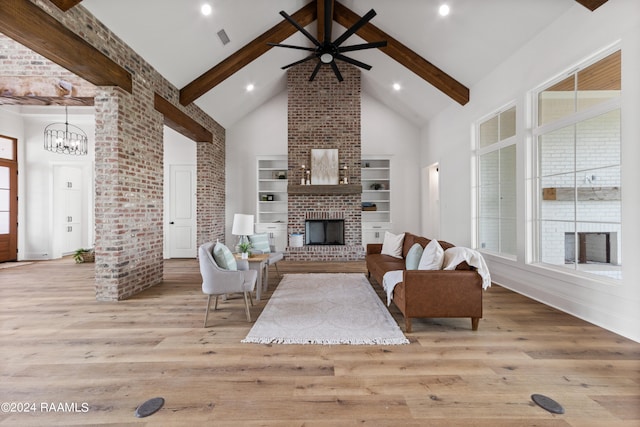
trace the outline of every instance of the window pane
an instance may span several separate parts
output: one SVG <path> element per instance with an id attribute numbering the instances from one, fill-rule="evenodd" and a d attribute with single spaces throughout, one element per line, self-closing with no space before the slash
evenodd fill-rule
<path id="1" fill-rule="evenodd" d="M 0 212 L 4 212 L 9 211 L 10 191 L 11 190 L 5 189 L 0 189 Z"/>
<path id="2" fill-rule="evenodd" d="M 573 222 L 554 221 L 541 221 L 540 238 L 540 257 L 542 262 L 557 265 L 564 265 L 571 262 L 573 255 L 573 247 L 571 243 L 571 237 L 566 237 L 566 235 L 572 236 L 575 232 L 575 227 Z"/>
<path id="3" fill-rule="evenodd" d="M 9 212 L 0 212 L 0 234 L 9 234 Z"/>
<path id="4" fill-rule="evenodd" d="M 620 96 L 621 86 L 621 51 L 618 51 L 578 72 L 577 77 L 577 111 L 582 111 L 603 102 Z"/>
<path id="5" fill-rule="evenodd" d="M 499 181 L 499 151 L 494 151 L 489 153 L 482 155 L 480 159 L 480 186 L 497 185 Z"/>
<path id="6" fill-rule="evenodd" d="M 539 93 L 538 98 L 538 124 L 543 125 L 552 122 L 561 118 L 566 117 L 575 112 L 575 76 L 573 75 Z"/>
<path id="7" fill-rule="evenodd" d="M 574 171 L 575 145 L 575 127 L 571 125 L 539 137 L 539 151 L 540 173 L 542 177 Z"/>
<path id="8" fill-rule="evenodd" d="M 479 244 L 480 248 L 492 251 L 499 252 L 499 219 L 495 218 L 480 218 L 479 223 Z"/>
<path id="9" fill-rule="evenodd" d="M 515 219 L 516 215 L 516 145 L 511 145 L 500 150 L 500 214 L 501 218 L 506 218 Z"/>
<path id="10" fill-rule="evenodd" d="M 480 217 L 492 217 L 497 218 L 499 215 L 499 189 L 498 185 L 492 185 L 488 186 L 484 186 L 480 188 Z"/>
<path id="11" fill-rule="evenodd" d="M 579 171 L 607 166 L 619 165 L 621 160 L 620 157 L 621 133 L 620 126 L 620 110 L 618 109 L 579 123 L 576 126 L 576 170 Z M 608 180 L 613 185 L 619 185 L 619 174 L 614 181 Z"/>
<path id="12" fill-rule="evenodd" d="M 574 173 L 558 175 L 541 178 L 542 198 L 540 206 L 540 215 L 542 219 L 549 220 L 575 220 L 575 200 Z"/>
<path id="13" fill-rule="evenodd" d="M 0 158 L 5 159 L 11 160 L 15 160 L 14 144 L 14 140 L 2 137 L 0 137 Z"/>
<path id="14" fill-rule="evenodd" d="M 480 136 L 479 140 L 480 144 L 480 148 L 482 148 L 498 142 L 499 130 L 499 115 L 493 118 L 488 120 L 481 124 L 479 128 Z"/>
<path id="15" fill-rule="evenodd" d="M 4 166 L 0 166 L 0 188 L 6 189 L 10 188 L 10 181 L 9 179 L 10 175 L 10 171 L 9 167 Z"/>
<path id="16" fill-rule="evenodd" d="M 504 219 L 504 218 L 500 220 L 500 228 L 501 232 L 500 239 L 500 252 L 508 254 L 516 255 L 516 219 Z"/>
<path id="17" fill-rule="evenodd" d="M 500 114 L 500 130 L 499 139 L 503 140 L 513 136 L 516 134 L 516 108 L 515 106 Z"/>

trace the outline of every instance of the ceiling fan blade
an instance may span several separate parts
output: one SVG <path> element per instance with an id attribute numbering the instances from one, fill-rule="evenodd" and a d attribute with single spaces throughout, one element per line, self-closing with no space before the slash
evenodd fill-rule
<path id="1" fill-rule="evenodd" d="M 311 55 L 302 59 L 287 65 L 286 65 L 280 68 L 283 69 L 283 70 L 307 61 L 312 59 L 316 58 L 316 55 Z"/>
<path id="2" fill-rule="evenodd" d="M 366 14 L 351 27 L 344 32 L 340 37 L 333 42 L 334 46 L 338 46 L 356 32 L 370 20 L 376 15 L 376 11 L 372 9 Z"/>
<path id="3" fill-rule="evenodd" d="M 299 46 L 285 44 L 281 44 L 268 42 L 267 45 L 275 47 L 281 47 L 295 49 L 303 50 L 308 51 L 315 52 L 316 48 Z"/>
<path id="4" fill-rule="evenodd" d="M 338 49 L 339 52 L 347 52 L 361 50 L 366 49 L 383 47 L 387 46 L 387 41 L 379 41 L 381 42 L 376 42 L 360 44 L 348 46 L 340 47 Z"/>
<path id="5" fill-rule="evenodd" d="M 343 80 L 343 78 L 334 60 L 330 64 L 338 80 L 338 81 L 342 82 Z"/>
<path id="6" fill-rule="evenodd" d="M 317 46 L 319 47 L 321 46 L 320 42 L 301 26 L 290 16 L 285 12 L 281 10 L 280 15 L 282 16 L 301 32 L 304 35 Z"/>
<path id="7" fill-rule="evenodd" d="M 324 38 L 323 42 L 328 44 L 331 40 L 332 34 L 333 8 L 333 0 L 325 0 L 324 5 Z"/>
<path id="8" fill-rule="evenodd" d="M 322 62 L 320 61 L 319 60 L 311 75 L 309 79 L 309 81 L 313 81 L 315 78 L 322 65 Z"/>
<path id="9" fill-rule="evenodd" d="M 336 54 L 335 59 L 341 60 L 364 69 L 369 70 L 373 67 L 369 65 L 354 59 L 345 56 L 341 54 Z"/>

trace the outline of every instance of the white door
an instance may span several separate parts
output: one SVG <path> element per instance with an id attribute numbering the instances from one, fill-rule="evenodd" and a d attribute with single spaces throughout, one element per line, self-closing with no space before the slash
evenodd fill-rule
<path id="1" fill-rule="evenodd" d="M 82 168 L 73 166 L 54 166 L 54 207 L 55 217 L 54 248 L 54 253 L 56 257 L 74 252 L 78 249 L 83 247 L 83 240 L 82 193 Z"/>
<path id="2" fill-rule="evenodd" d="M 168 250 L 170 258 L 195 258 L 197 253 L 196 242 L 196 174 L 194 165 L 170 165 L 170 172 L 169 201 L 170 199 L 169 214 L 168 237 Z"/>
<path id="3" fill-rule="evenodd" d="M 440 198 L 439 191 L 440 187 L 439 178 L 439 165 L 437 163 L 422 169 L 422 175 L 423 189 L 422 193 L 423 207 L 423 212 L 422 225 L 423 235 L 431 239 L 438 239 L 440 236 Z"/>

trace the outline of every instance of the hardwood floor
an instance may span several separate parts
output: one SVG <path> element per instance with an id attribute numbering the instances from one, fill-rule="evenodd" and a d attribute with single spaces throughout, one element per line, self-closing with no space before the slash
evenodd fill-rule
<path id="1" fill-rule="evenodd" d="M 14 402 L 16 411 L 28 402 L 30 413 L 0 412 L 0 425 L 121 425 L 308 426 L 524 426 L 627 427 L 640 425 L 640 345 L 495 285 L 485 293 L 485 308 L 478 332 L 471 331 L 469 319 L 427 319 L 414 321 L 409 346 L 337 346 L 240 344 L 252 325 L 246 322 L 242 297 L 231 297 L 209 316 L 209 329 L 202 328 L 206 298 L 201 292 L 197 260 L 170 260 L 165 263 L 165 282 L 124 302 L 108 303 L 95 301 L 92 264 L 74 265 L 71 258 L 0 269 L 0 402 Z M 364 263 L 301 263 L 279 262 L 280 272 L 365 272 Z M 136 418 L 133 411 L 143 402 L 158 395 L 166 400 L 163 409 L 148 418 Z M 556 416 L 535 405 L 529 397 L 536 392 L 557 400 L 567 412 Z M 280 279 L 272 268 L 267 296 L 252 308 L 252 318 L 257 318 Z M 391 313 L 402 324 L 398 311 L 392 306 Z"/>

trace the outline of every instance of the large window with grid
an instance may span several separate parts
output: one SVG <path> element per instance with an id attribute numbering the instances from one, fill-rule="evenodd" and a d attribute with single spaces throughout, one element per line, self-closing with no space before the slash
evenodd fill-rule
<path id="1" fill-rule="evenodd" d="M 510 106 L 480 121 L 477 126 L 476 133 L 478 170 L 477 185 L 478 205 L 477 214 L 477 245 L 480 250 L 508 256 L 516 256 L 516 106 Z"/>
<path id="2" fill-rule="evenodd" d="M 621 50 L 606 52 L 593 60 L 580 65 L 573 71 L 560 77 L 550 84 L 536 91 L 534 110 L 536 123 L 533 130 L 536 160 L 536 251 L 536 261 L 560 267 L 617 279 L 621 279 L 621 202 L 621 103 Z"/>

